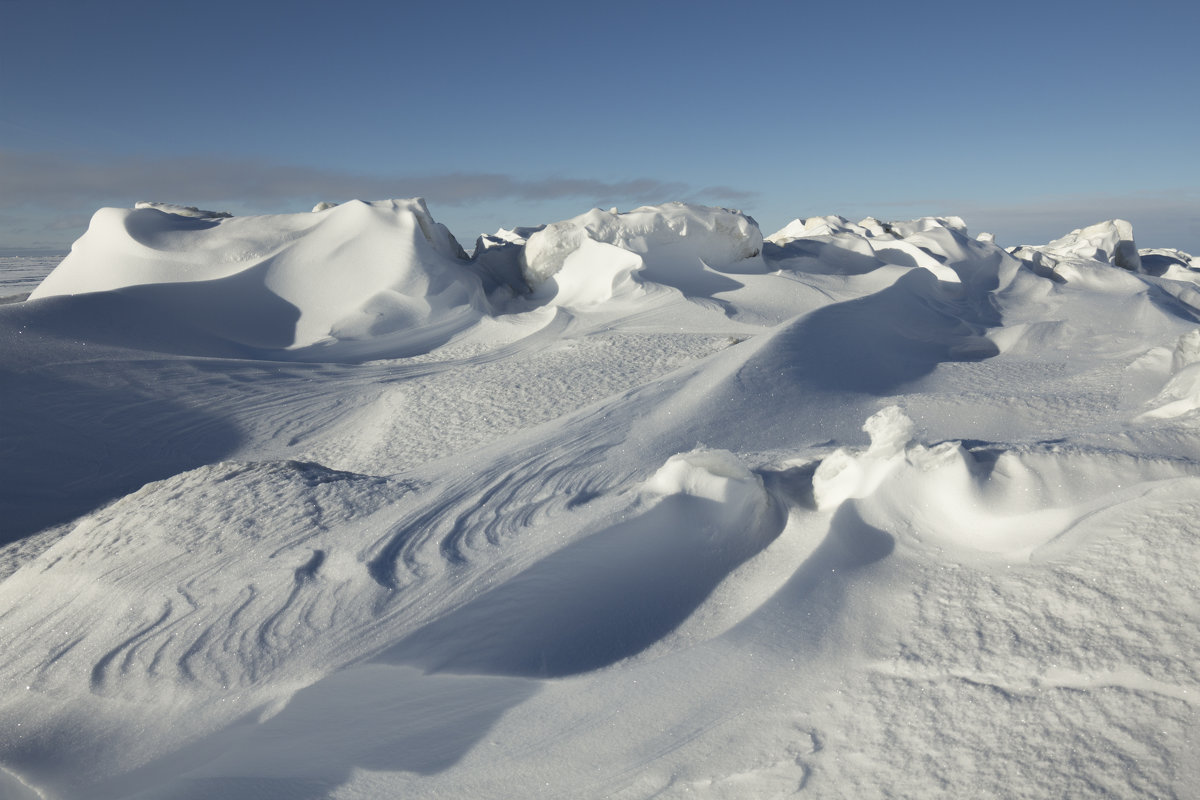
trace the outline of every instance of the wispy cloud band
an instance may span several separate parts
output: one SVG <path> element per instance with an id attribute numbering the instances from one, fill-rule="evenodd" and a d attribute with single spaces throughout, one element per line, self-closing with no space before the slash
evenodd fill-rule
<path id="1" fill-rule="evenodd" d="M 661 202 L 673 199 L 707 199 L 727 202 L 748 199 L 753 193 L 724 186 L 693 187 L 681 182 L 644 177 L 617 181 L 575 177 L 520 178 L 501 173 L 471 172 L 418 175 L 367 175 L 310 167 L 264 163 L 247 160 L 201 157 L 161 159 L 124 158 L 102 162 L 58 153 L 0 150 L 0 208 L 38 207 L 63 209 L 131 202 L 141 199 L 168 199 L 176 202 L 219 201 L 267 204 L 316 198 L 336 200 L 421 196 L 433 203 L 456 205 L 499 200 L 541 201 L 568 198 L 597 203 L 622 202 Z"/>

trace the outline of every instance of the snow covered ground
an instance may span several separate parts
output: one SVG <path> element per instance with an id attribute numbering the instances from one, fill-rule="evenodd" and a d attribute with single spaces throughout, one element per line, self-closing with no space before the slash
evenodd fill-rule
<path id="1" fill-rule="evenodd" d="M 1005 248 L 953 218 L 892 222 L 808 218 L 767 237 L 741 212 L 679 204 L 606 212 L 480 237 L 470 258 L 419 200 L 347 203 L 301 214 L 239 218 L 162 204 L 99 211 L 69 256 L 35 288 L 27 264 L 0 263 L 0 520 L 0 795 L 6 798 L 547 798 L 1200 797 L 1200 277 L 1187 253 L 1137 250 L 1128 222 L 1104 222 L 1044 245 Z"/>
<path id="2" fill-rule="evenodd" d="M 49 255 L 27 256 L 0 256 L 0 304 L 5 304 L 23 301 L 63 259 L 63 255 Z"/>

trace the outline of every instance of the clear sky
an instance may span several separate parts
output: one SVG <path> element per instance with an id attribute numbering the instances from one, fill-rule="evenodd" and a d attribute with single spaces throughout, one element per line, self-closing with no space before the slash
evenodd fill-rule
<path id="1" fill-rule="evenodd" d="M 597 205 L 627 207 L 678 199 L 744 209 L 770 234 L 794 218 L 827 214 L 903 220 L 927 214 L 958 214 L 976 231 L 991 230 L 1002 244 L 1042 243 L 1080 226 L 1117 216 L 1132 220 L 1139 246 L 1178 247 L 1200 255 L 1200 5 L 1192 2 L 864 2 L 723 2 L 659 0 L 588 2 L 376 2 L 92 0 L 0 0 L 0 248 L 67 248 L 97 207 L 155 200 L 247 213 L 306 210 L 319 200 L 421 196 L 469 249 L 478 232 L 565 219 Z"/>

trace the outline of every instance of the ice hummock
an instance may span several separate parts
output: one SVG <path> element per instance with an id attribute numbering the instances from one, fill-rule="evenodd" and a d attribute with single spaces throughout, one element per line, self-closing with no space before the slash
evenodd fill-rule
<path id="1" fill-rule="evenodd" d="M 1011 249 L 1014 254 L 1033 263 L 1042 268 L 1055 271 L 1059 263 L 1099 261 L 1136 272 L 1142 269 L 1142 262 L 1134 240 L 1131 222 L 1121 219 L 1113 219 L 1075 230 L 1065 236 L 1040 246 L 1022 246 Z"/>
<path id="2" fill-rule="evenodd" d="M 687 294 L 695 283 L 702 282 L 705 270 L 725 268 L 760 254 L 763 238 L 756 221 L 738 211 L 677 203 L 656 206 L 645 206 L 626 212 L 595 209 L 577 217 L 545 226 L 527 236 L 521 254 L 522 273 L 526 283 L 535 291 L 561 305 L 594 305 L 631 290 L 634 277 L 680 288 Z"/>

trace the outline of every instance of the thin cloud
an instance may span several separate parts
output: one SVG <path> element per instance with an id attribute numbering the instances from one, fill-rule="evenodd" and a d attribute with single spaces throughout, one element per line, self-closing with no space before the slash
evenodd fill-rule
<path id="1" fill-rule="evenodd" d="M 699 198 L 719 198 L 736 201 L 753 199 L 759 196 L 760 192 L 742 190 L 723 185 L 715 185 L 706 187 L 697 191 L 693 196 Z"/>
<path id="2" fill-rule="evenodd" d="M 190 157 L 166 159 L 123 159 L 101 162 L 54 153 L 33 153 L 0 150 L 0 208 L 33 207 L 63 209 L 160 199 L 176 202 L 218 201 L 265 204 L 314 199 L 338 200 L 422 196 L 432 203 L 456 206 L 495 200 L 542 201 L 569 198 L 600 204 L 623 202 L 661 202 L 686 195 L 733 199 L 749 197 L 749 193 L 727 187 L 710 187 L 697 191 L 685 183 L 648 178 L 615 181 L 559 176 L 530 180 L 500 173 L 453 173 L 399 176 L 360 175 L 332 170 L 230 159 Z"/>

